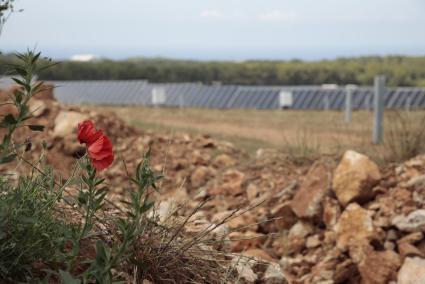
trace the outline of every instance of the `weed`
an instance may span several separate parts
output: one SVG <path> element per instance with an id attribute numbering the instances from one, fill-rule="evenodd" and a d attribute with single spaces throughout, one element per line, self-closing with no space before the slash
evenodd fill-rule
<path id="1" fill-rule="evenodd" d="M 289 138 L 285 136 L 283 138 L 284 143 L 283 144 L 282 151 L 290 157 L 294 161 L 301 164 L 313 161 L 319 157 L 320 153 L 321 146 L 319 142 L 315 138 L 307 129 L 303 129 L 296 132 L 295 136 Z"/>
<path id="2" fill-rule="evenodd" d="M 394 112 L 388 117 L 389 119 L 387 124 L 387 133 L 385 137 L 384 146 L 386 155 L 385 156 L 385 160 L 393 162 L 402 162 L 425 152 L 425 116 L 423 116 L 418 120 L 413 113 L 407 112 Z"/>

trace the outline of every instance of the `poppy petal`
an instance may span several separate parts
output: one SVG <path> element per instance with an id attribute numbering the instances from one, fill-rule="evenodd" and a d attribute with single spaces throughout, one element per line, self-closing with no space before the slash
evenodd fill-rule
<path id="1" fill-rule="evenodd" d="M 91 159 L 93 166 L 99 171 L 104 169 L 110 166 L 112 163 L 114 159 L 114 157 L 112 153 L 110 154 L 112 155 L 107 156 L 103 159 L 99 160 Z"/>
<path id="2" fill-rule="evenodd" d="M 96 141 L 99 137 L 103 135 L 102 131 L 99 131 L 95 129 L 92 121 L 91 120 L 87 120 L 78 124 L 78 135 L 77 137 L 80 143 L 80 144 L 85 143 L 89 145 Z"/>
<path id="3" fill-rule="evenodd" d="M 78 134 L 77 138 L 80 143 L 85 143 L 87 147 L 87 152 L 90 159 L 94 167 L 99 171 L 104 169 L 111 165 L 114 159 L 113 148 L 112 144 L 108 137 L 104 135 L 102 130 L 96 130 L 92 121 L 88 120 L 78 123 Z"/>

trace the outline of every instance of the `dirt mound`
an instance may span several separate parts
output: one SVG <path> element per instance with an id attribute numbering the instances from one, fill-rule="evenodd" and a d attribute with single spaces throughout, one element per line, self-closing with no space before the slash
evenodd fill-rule
<path id="1" fill-rule="evenodd" d="M 36 96 L 32 103 L 35 116 L 30 123 L 46 125 L 46 130 L 39 134 L 20 128 L 15 139 L 21 143 L 29 138 L 35 141 L 45 140 L 48 162 L 63 175 L 68 176 L 77 159 L 85 150 L 77 141 L 75 132 L 78 121 L 91 118 L 98 128 L 103 128 L 113 142 L 116 159 L 111 167 L 102 173 L 107 179 L 112 191 L 111 198 L 118 200 L 128 181 L 124 162 L 130 174 L 149 147 L 153 148 L 153 169 L 164 172 L 165 178 L 161 183 L 160 206 L 163 215 L 173 211 L 174 203 L 186 203 L 186 207 L 177 211 L 179 215 L 186 215 L 197 207 L 199 203 L 208 199 L 208 203 L 197 212 L 195 221 L 187 225 L 187 232 L 198 232 L 213 224 L 218 224 L 228 216 L 232 216 L 227 223 L 219 226 L 219 241 L 214 246 L 267 262 L 267 266 L 260 266 L 251 261 L 239 262 L 235 265 L 245 282 L 250 283 L 260 280 L 266 283 L 362 283 L 387 283 L 393 281 L 400 283 L 419 283 L 414 279 L 425 279 L 425 240 L 423 234 L 425 230 L 425 156 L 420 156 L 397 166 L 389 166 L 386 170 L 379 169 L 368 157 L 352 151 L 347 151 L 340 161 L 330 158 L 322 158 L 311 165 L 300 166 L 283 155 L 271 150 L 258 150 L 256 157 L 251 157 L 234 147 L 231 143 L 215 140 L 208 136 L 195 136 L 182 133 L 165 135 L 140 130 L 128 125 L 112 113 L 98 113 L 86 108 L 61 105 L 49 94 L 41 98 Z M 41 143 L 34 143 L 32 150 L 23 154 L 30 161 L 36 161 L 41 152 Z M 0 100 L 6 100 L 8 96 L 0 92 Z M 235 209 L 247 210 L 244 214 L 235 213 Z M 24 170 L 25 166 L 20 163 L 16 171 Z"/>

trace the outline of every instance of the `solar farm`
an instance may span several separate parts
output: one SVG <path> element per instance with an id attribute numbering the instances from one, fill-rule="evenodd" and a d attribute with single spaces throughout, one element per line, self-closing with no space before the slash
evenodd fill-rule
<path id="1" fill-rule="evenodd" d="M 60 102 L 76 104 L 127 105 L 196 108 L 229 109 L 278 109 L 285 108 L 297 110 L 342 110 L 345 105 L 345 97 L 348 91 L 352 91 L 352 109 L 371 109 L 373 100 L 373 87 L 338 86 L 334 85 L 312 86 L 249 86 L 227 85 L 206 85 L 194 83 L 150 83 L 144 80 L 130 80 L 128 81 L 56 81 L 50 82 L 56 86 L 55 95 Z M 385 107 L 389 109 L 425 109 L 425 88 L 406 88 L 387 88 L 384 95 Z"/>

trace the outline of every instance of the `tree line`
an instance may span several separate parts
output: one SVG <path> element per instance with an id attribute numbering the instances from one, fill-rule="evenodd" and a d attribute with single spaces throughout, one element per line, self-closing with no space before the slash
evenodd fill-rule
<path id="1" fill-rule="evenodd" d="M 288 61 L 245 61 L 241 62 L 221 61 L 198 61 L 176 60 L 156 58 L 151 59 L 139 58 L 117 61 L 104 59 L 90 62 L 82 62 L 64 61 L 38 74 L 40 79 L 47 80 L 118 80 L 145 79 L 151 82 L 201 82 L 207 84 L 219 82 L 223 84 L 258 85 L 305 85 L 333 83 L 342 85 L 347 84 L 372 85 L 374 76 L 378 74 L 383 74 L 387 76 L 387 85 L 392 86 L 425 86 L 425 56 L 410 57 L 406 56 L 389 56 L 385 57 L 369 56 L 371 57 L 343 58 L 333 60 L 307 61 L 296 60 Z M 0 72 L 4 72 L 5 63 L 9 63 L 14 59 L 9 55 L 1 55 L 0 60 Z"/>

